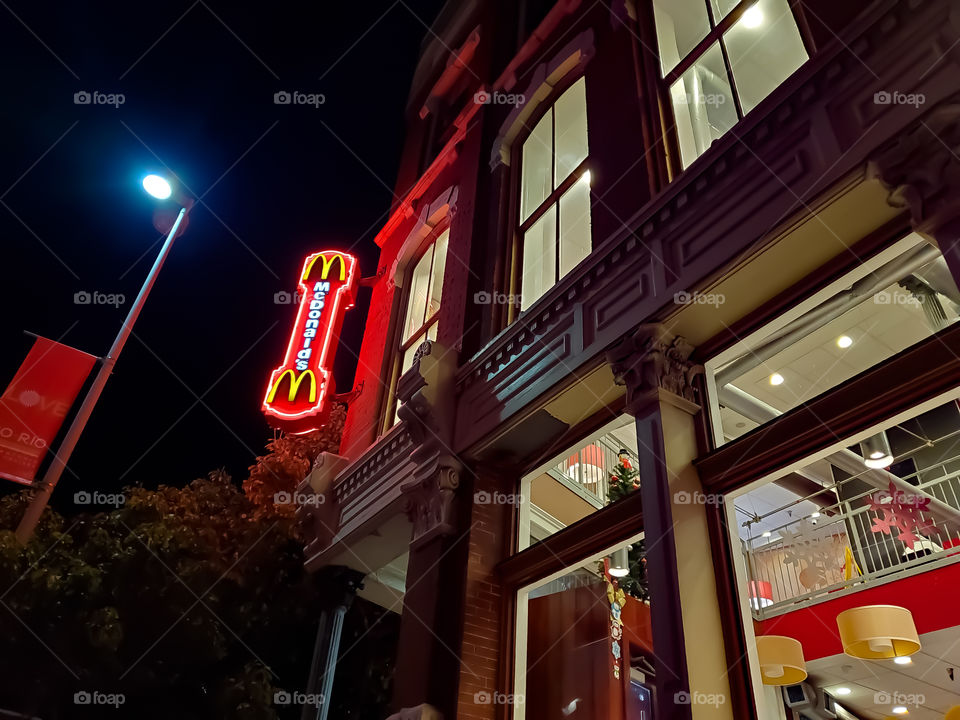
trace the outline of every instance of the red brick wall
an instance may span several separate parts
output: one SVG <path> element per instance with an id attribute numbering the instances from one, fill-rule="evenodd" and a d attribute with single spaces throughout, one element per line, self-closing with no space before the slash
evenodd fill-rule
<path id="1" fill-rule="evenodd" d="M 516 506 L 497 504 L 474 504 L 472 508 L 468 566 L 465 587 L 463 635 L 457 719 L 492 720 L 497 717 L 498 707 L 493 704 L 479 704 L 474 700 L 477 693 L 482 691 L 491 695 L 496 691 L 503 693 L 506 689 L 498 686 L 500 657 L 511 650 L 503 646 L 504 630 L 501 626 L 503 591 L 495 572 L 495 568 L 509 548 L 510 517 Z M 486 489 L 491 493 L 496 489 L 492 483 L 485 489 L 482 479 L 476 482 L 476 490 Z"/>

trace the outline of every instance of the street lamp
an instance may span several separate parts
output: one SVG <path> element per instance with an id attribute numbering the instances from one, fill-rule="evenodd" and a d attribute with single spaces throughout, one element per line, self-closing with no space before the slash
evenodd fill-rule
<path id="1" fill-rule="evenodd" d="M 160 251 L 109 352 L 101 361 L 100 368 L 66 434 L 43 478 L 35 487 L 36 491 L 16 531 L 16 537 L 21 544 L 26 544 L 35 529 L 54 489 L 57 484 L 99 397 L 126 342 L 178 233 L 181 225 L 192 203 L 185 202 L 172 226 Z M 170 183 L 160 175 L 148 175 L 143 180 L 143 187 L 153 197 L 163 200 L 173 195 Z"/>
<path id="2" fill-rule="evenodd" d="M 146 192 L 158 199 L 164 200 L 169 198 L 173 192 L 169 182 L 161 176 L 155 174 L 151 174 L 144 177 L 142 184 Z"/>

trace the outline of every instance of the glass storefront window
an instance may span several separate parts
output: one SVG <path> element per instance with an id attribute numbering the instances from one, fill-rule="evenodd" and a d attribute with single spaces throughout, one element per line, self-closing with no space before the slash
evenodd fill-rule
<path id="1" fill-rule="evenodd" d="M 761 717 L 774 717 L 785 706 L 805 712 L 836 705 L 859 717 L 906 716 L 937 719 L 960 702 L 960 688 L 950 677 L 959 658 L 960 628 L 953 601 L 960 575 L 960 395 L 959 388 L 735 492 L 725 502 L 748 644 L 755 646 L 754 675 L 772 661 L 761 637 L 788 638 L 802 646 L 806 683 L 780 687 L 771 679 L 759 699 Z M 849 629 L 840 630 L 845 612 L 882 618 L 871 629 L 860 623 L 864 647 L 857 647 Z M 886 641 L 887 633 L 896 638 L 915 638 L 917 646 Z M 869 462 L 879 448 L 883 457 Z"/>
<path id="2" fill-rule="evenodd" d="M 518 546 L 521 550 L 553 534 L 631 493 L 639 490 L 636 430 L 632 417 L 622 416 L 581 442 L 560 454 L 522 478 Z"/>
<path id="3" fill-rule="evenodd" d="M 913 233 L 867 262 L 706 364 L 715 445 L 719 446 L 800 405 L 924 339 L 957 320 L 960 309 L 960 295 L 939 249 Z"/>
<path id="4" fill-rule="evenodd" d="M 655 690 L 654 653 L 642 534 L 618 546 L 520 590 L 517 597 L 517 639 L 513 702 L 513 720 L 537 720 L 541 718 L 625 718 L 629 720 L 651 720 Z"/>

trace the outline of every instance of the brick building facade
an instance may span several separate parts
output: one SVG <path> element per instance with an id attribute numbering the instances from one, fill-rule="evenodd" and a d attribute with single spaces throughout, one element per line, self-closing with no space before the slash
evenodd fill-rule
<path id="1" fill-rule="evenodd" d="M 302 488 L 326 499 L 298 510 L 309 536 L 308 568 L 344 566 L 363 578 L 363 594 L 402 615 L 393 693 L 396 718 L 824 718 L 941 717 L 960 700 L 957 620 L 935 594 L 957 591 L 955 543 L 960 547 L 960 454 L 951 438 L 960 431 L 960 291 L 960 169 L 960 10 L 948 0 L 833 2 L 822 0 L 472 1 L 447 3 L 426 37 L 409 96 L 408 132 L 391 215 L 375 239 L 381 250 L 357 373 L 363 389 L 350 403 L 340 455 L 323 455 Z M 871 619 L 845 625 L 836 618 L 849 609 Z M 905 616 L 883 615 L 883 605 L 904 607 Z M 868 634 L 872 656 L 853 640 Z"/>

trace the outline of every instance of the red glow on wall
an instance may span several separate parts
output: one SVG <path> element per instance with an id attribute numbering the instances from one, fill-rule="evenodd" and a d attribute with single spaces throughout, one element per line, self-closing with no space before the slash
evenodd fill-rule
<path id="1" fill-rule="evenodd" d="M 329 414 L 331 397 L 335 392 L 332 377 L 332 368 L 344 315 L 355 303 L 357 288 L 357 261 L 354 256 L 336 251 L 323 251 L 310 255 L 305 259 L 298 286 L 300 304 L 283 363 L 272 372 L 261 407 L 269 423 L 274 427 L 295 433 L 306 432 L 321 427 Z"/>

